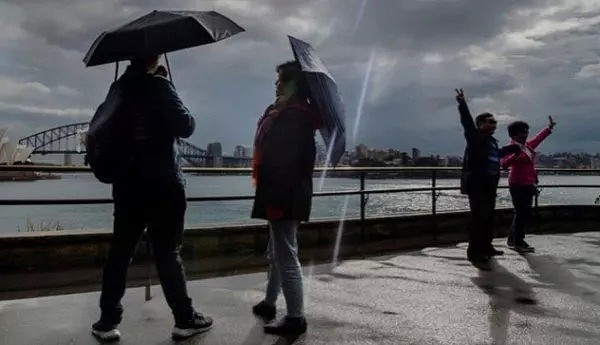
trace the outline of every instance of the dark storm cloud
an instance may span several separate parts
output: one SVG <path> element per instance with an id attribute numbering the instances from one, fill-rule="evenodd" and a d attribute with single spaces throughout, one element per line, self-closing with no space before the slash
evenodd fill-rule
<path id="1" fill-rule="evenodd" d="M 369 59 L 374 55 L 357 134 L 350 142 L 407 150 L 419 146 L 425 153 L 460 153 L 464 145 L 453 96 L 454 87 L 465 87 L 473 113 L 493 111 L 501 121 L 497 136 L 506 141 L 505 124 L 517 118 L 528 120 L 534 129 L 545 125 L 547 115 L 553 114 L 559 124 L 551 140 L 544 144 L 543 150 L 578 150 L 599 151 L 596 137 L 600 127 L 594 119 L 597 115 L 600 71 L 596 36 L 600 30 L 600 5 L 590 1 L 564 0 L 531 1 L 421 0 L 383 1 L 376 0 L 242 1 L 234 0 L 196 1 L 70 1 L 62 0 L 26 1 L 0 1 L 0 126 L 9 125 L 15 135 L 86 119 L 104 97 L 114 72 L 114 65 L 84 68 L 81 59 L 99 32 L 115 27 L 157 8 L 217 10 L 241 24 L 247 31 L 223 42 L 169 54 L 177 89 L 198 120 L 198 129 L 191 140 L 201 146 L 212 141 L 222 141 L 225 151 L 231 152 L 234 145 L 251 143 L 256 120 L 273 97 L 274 65 L 292 58 L 286 34 L 311 41 L 336 78 L 346 101 L 348 132 L 352 133 Z"/>

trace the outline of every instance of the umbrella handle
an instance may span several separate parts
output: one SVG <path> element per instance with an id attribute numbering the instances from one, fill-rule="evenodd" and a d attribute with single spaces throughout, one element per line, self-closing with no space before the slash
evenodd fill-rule
<path id="1" fill-rule="evenodd" d="M 169 79 L 173 84 L 173 82 L 172 74 L 168 58 L 166 53 L 164 53 L 164 56 L 167 67 Z"/>
<path id="2" fill-rule="evenodd" d="M 118 76 L 119 67 L 119 63 L 117 60 L 115 63 L 115 72 L 114 81 L 116 81 Z"/>

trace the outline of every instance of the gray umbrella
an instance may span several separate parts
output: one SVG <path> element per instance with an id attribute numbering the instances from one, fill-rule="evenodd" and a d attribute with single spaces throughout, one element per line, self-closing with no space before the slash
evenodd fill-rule
<path id="1" fill-rule="evenodd" d="M 245 30 L 228 18 L 214 11 L 154 11 L 116 29 L 103 32 L 94 42 L 83 60 L 86 66 L 92 66 L 136 58 L 162 54 L 169 52 L 219 41 Z"/>
<path id="2" fill-rule="evenodd" d="M 311 92 L 311 98 L 319 110 L 323 118 L 323 125 L 320 129 L 320 132 L 328 149 L 329 160 L 334 166 L 338 163 L 345 151 L 346 132 L 345 127 L 345 114 L 344 105 L 338 90 L 337 84 L 311 46 L 308 43 L 288 35 L 295 58 L 300 64 L 305 77 Z"/>

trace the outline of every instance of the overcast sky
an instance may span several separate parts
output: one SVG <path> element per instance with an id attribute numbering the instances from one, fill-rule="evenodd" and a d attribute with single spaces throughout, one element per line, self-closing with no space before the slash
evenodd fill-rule
<path id="1" fill-rule="evenodd" d="M 464 87 L 473 113 L 489 111 L 497 115 L 500 122 L 496 136 L 502 143 L 507 141 L 506 124 L 517 119 L 527 121 L 534 132 L 547 125 L 547 115 L 553 115 L 557 124 L 554 134 L 539 148 L 544 152 L 571 151 L 600 152 L 600 82 L 600 1 L 594 0 L 277 0 L 154 1 L 115 0 L 2 0 L 0 4 L 0 127 L 8 126 L 10 137 L 15 139 L 55 126 L 89 120 L 103 98 L 114 75 L 114 65 L 85 68 L 81 60 L 100 31 L 116 27 L 156 9 L 216 10 L 237 22 L 246 32 L 215 44 L 171 53 L 170 58 L 175 84 L 182 98 L 196 117 L 198 128 L 189 141 L 205 148 L 208 142 L 221 141 L 225 152 L 233 152 L 234 144 L 251 144 L 257 119 L 274 97 L 275 65 L 293 58 L 286 35 L 298 37 L 311 43 L 336 79 L 345 102 L 349 147 L 359 143 L 382 148 L 391 147 L 406 151 L 418 146 L 424 154 L 459 154 L 465 145 L 454 100 L 454 87 Z"/>

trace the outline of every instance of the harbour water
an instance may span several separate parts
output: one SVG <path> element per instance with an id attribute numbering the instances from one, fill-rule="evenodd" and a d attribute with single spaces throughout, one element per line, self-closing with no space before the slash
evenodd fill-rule
<path id="1" fill-rule="evenodd" d="M 60 229 L 81 229 L 85 230 L 110 229 L 112 225 L 112 204 L 100 205 L 0 206 L 0 233 L 6 233 Z M 111 198 L 111 186 L 97 182 L 91 174 L 81 174 L 64 174 L 60 180 L 43 180 L 24 182 L 0 182 L 0 199 Z M 252 201 L 189 202 L 186 214 L 186 227 L 207 226 L 213 224 L 221 224 L 261 222 L 249 219 Z M 431 212 L 431 192 L 412 192 L 379 194 L 369 196 L 366 211 L 366 217 L 401 215 Z M 208 176 L 186 175 L 186 189 L 188 197 L 226 196 L 237 195 L 254 195 L 249 176 Z M 592 205 L 600 193 L 600 189 L 586 188 L 544 188 L 540 196 L 540 204 L 575 204 Z M 345 196 L 313 198 L 312 219 L 340 219 Z M 427 179 L 379 179 L 366 181 L 366 189 L 374 189 L 430 187 L 431 181 Z M 437 202 L 437 212 L 468 209 L 468 202 L 465 196 L 460 195 L 458 191 L 442 191 Z M 540 177 L 540 184 L 600 184 L 600 176 L 561 176 L 547 175 Z M 321 191 L 358 190 L 360 180 L 348 178 L 326 178 Z M 360 206 L 359 196 L 349 196 L 346 218 L 358 217 L 360 213 Z M 499 190 L 497 202 L 499 207 L 511 207 L 511 202 L 508 190 Z M 458 186 L 458 179 L 438 179 L 437 186 Z M 315 191 L 319 191 L 319 180 L 315 179 Z M 500 185 L 506 185 L 506 181 L 502 180 Z"/>

